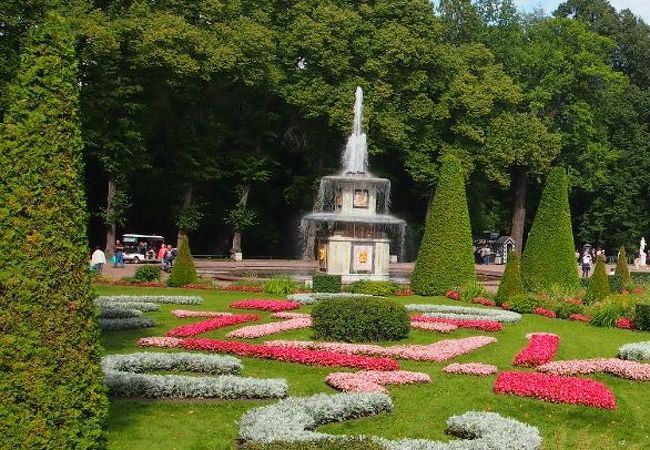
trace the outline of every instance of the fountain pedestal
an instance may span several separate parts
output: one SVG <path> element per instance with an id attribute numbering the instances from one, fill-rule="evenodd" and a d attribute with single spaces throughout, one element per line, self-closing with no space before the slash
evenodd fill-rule
<path id="1" fill-rule="evenodd" d="M 333 235 L 326 239 L 319 249 L 319 265 L 328 274 L 341 275 L 342 282 L 348 283 L 363 279 L 369 280 L 384 281 L 389 279 L 390 238 L 373 238 L 367 239 L 338 235 Z"/>

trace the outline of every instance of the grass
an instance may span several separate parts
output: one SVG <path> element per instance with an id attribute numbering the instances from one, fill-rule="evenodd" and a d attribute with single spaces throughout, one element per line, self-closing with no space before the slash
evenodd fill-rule
<path id="1" fill-rule="evenodd" d="M 650 384 L 620 379 L 610 375 L 595 375 L 591 377 L 606 384 L 616 395 L 618 410 L 612 411 L 569 405 L 554 404 L 511 396 L 495 395 L 492 390 L 494 375 L 485 378 L 443 374 L 442 370 L 449 362 L 436 363 L 399 360 L 403 369 L 429 373 L 433 380 L 429 384 L 387 387 L 394 402 L 394 410 L 391 414 L 326 425 L 318 430 L 335 434 L 380 435 L 387 438 L 423 438 L 448 441 L 450 437 L 444 434 L 446 417 L 470 410 L 494 411 L 538 427 L 544 439 L 544 449 L 650 449 Z M 111 398 L 109 429 L 109 449 L 234 449 L 238 431 L 237 420 L 248 409 L 267 404 L 273 401 L 247 401 L 191 400 L 165 401 Z M 526 344 L 525 334 L 537 331 L 554 332 L 562 337 L 557 360 L 615 356 L 622 344 L 650 340 L 650 333 L 595 327 L 585 324 L 526 314 L 520 323 L 504 326 L 503 332 L 483 333 L 470 330 L 457 330 L 447 335 L 412 329 L 409 339 L 401 343 L 424 344 L 447 338 L 458 338 L 482 334 L 496 337 L 499 342 L 452 360 L 454 362 L 482 362 L 496 365 L 501 370 L 512 370 L 511 360 Z M 259 294 L 198 290 L 97 286 L 98 295 L 140 294 L 155 295 L 196 295 L 205 298 L 202 306 L 161 305 L 161 311 L 145 314 L 157 320 L 157 327 L 148 329 L 108 332 L 102 336 L 105 353 L 126 353 L 138 351 L 137 339 L 146 336 L 160 336 L 174 326 L 195 322 L 203 319 L 177 319 L 169 313 L 173 309 L 187 309 L 242 312 L 228 307 L 231 301 L 247 298 L 272 298 Z M 294 397 L 322 392 L 336 393 L 322 381 L 330 372 L 348 369 L 314 367 L 258 359 L 242 358 L 244 368 L 243 376 L 285 378 L 289 381 L 289 394 Z M 246 342 L 258 342 L 271 339 L 311 339 L 312 331 L 306 328 Z M 396 301 L 404 303 L 421 303 L 460 304 L 444 298 L 396 297 Z M 221 339 L 233 326 L 201 335 Z M 265 322 L 271 321 L 269 312 L 257 312 Z M 311 307 L 302 307 L 300 312 L 309 312 Z"/>

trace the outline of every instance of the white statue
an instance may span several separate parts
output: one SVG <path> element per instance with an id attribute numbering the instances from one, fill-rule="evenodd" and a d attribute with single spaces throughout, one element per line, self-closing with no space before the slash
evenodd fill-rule
<path id="1" fill-rule="evenodd" d="M 646 251 L 645 253 L 646 246 L 646 242 L 644 238 L 645 237 L 642 237 L 640 242 L 639 255 L 640 265 L 642 266 L 646 266 Z"/>

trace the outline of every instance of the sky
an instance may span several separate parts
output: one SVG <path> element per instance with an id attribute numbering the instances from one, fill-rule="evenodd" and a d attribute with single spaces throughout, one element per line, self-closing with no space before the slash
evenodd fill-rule
<path id="1" fill-rule="evenodd" d="M 642 17 L 645 22 L 650 24 L 650 0 L 610 0 L 610 4 L 618 10 L 629 8 L 635 15 Z M 561 2 L 561 0 L 513 0 L 519 9 L 528 12 L 540 7 L 549 14 L 553 12 Z"/>

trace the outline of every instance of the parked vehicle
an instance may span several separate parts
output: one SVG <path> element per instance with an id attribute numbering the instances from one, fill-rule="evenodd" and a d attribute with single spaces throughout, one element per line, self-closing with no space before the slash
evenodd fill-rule
<path id="1" fill-rule="evenodd" d="M 164 240 L 163 236 L 153 235 L 129 234 L 124 234 L 122 237 L 122 241 L 124 248 L 123 260 L 134 264 L 143 263 L 148 263 L 161 262 L 157 258 L 158 251 L 163 244 Z"/>

